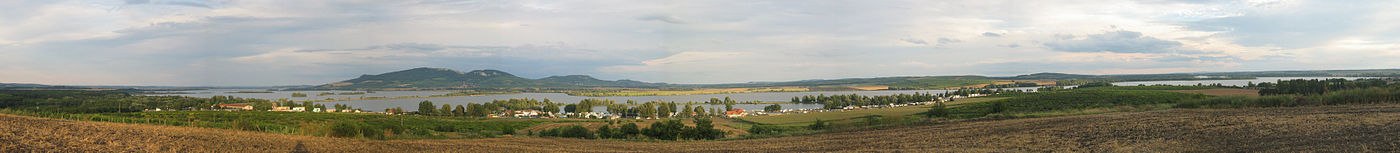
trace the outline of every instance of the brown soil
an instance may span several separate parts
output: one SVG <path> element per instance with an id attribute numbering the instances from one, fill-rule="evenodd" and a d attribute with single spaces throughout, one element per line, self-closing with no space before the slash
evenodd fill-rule
<path id="1" fill-rule="evenodd" d="M 1186 93 L 1197 94 L 1197 93 L 1201 94 L 1217 96 L 1259 96 L 1259 90 L 1251 89 L 1244 89 L 1222 88 L 1218 88 L 1214 89 L 1189 90 L 1166 90 L 1169 92 Z"/>
<path id="2" fill-rule="evenodd" d="M 1338 106 L 1287 108 L 1173 110 L 994 121 L 978 121 L 776 138 L 727 141 L 680 142 L 635 142 L 545 138 L 503 138 L 452 140 L 371 140 L 300 136 L 214 129 L 74 121 L 7 115 L 0 115 L 0 149 L 9 152 L 290 152 L 298 148 L 313 152 L 871 152 L 1186 152 L 1289 152 L 1312 151 L 1341 152 L 1400 152 L 1400 105 L 1354 105 Z"/>

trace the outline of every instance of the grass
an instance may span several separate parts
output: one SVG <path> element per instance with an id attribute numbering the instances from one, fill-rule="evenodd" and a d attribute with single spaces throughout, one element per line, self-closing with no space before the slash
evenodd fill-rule
<path id="1" fill-rule="evenodd" d="M 903 116 L 912 115 L 928 111 L 932 105 L 914 106 L 876 109 L 866 109 L 842 111 L 820 112 L 801 114 L 789 114 L 769 116 L 755 116 L 738 118 L 746 121 L 763 124 L 767 124 L 785 126 L 796 126 L 809 124 L 818 119 L 837 122 L 845 122 L 855 118 L 859 118 L 872 115 L 887 116 Z M 1006 98 L 967 98 L 948 103 L 949 107 L 955 107 L 961 104 L 975 103 L 1005 99 Z"/>

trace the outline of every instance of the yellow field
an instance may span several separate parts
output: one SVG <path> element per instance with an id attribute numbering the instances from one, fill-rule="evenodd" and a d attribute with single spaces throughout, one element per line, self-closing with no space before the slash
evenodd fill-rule
<path id="1" fill-rule="evenodd" d="M 829 112 L 822 112 L 802 114 L 789 114 L 770 116 L 760 116 L 742 117 L 738 119 L 764 124 L 787 125 L 805 125 L 819 119 L 829 121 L 834 121 L 847 120 L 860 117 L 872 115 L 891 116 L 906 116 L 928 111 L 932 105 L 923 105 L 921 106 L 914 106 L 878 109 L 867 109 Z M 960 104 L 981 102 L 1004 99 L 1006 98 L 970 98 L 968 99 L 962 99 L 948 103 L 949 107 L 955 107 Z"/>

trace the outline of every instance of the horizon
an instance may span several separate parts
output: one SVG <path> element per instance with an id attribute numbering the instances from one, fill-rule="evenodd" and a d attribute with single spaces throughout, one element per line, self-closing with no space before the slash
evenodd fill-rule
<path id="1" fill-rule="evenodd" d="M 769 81 L 732 82 L 724 83 L 688 84 L 642 81 L 648 83 L 663 83 L 675 85 L 706 85 L 729 84 L 760 83 L 787 82 L 827 80 L 855 79 L 868 78 L 907 77 L 930 77 L 953 76 L 971 76 L 994 77 L 1013 77 L 1017 76 L 1048 73 L 1057 74 L 1084 75 L 1109 76 L 1120 75 L 1142 75 L 1165 74 L 1185 74 L 1208 73 L 1250 72 L 1276 72 L 1299 71 L 1327 71 L 1350 70 L 1400 70 L 1400 68 L 1383 68 L 1381 69 L 1339 69 L 1317 70 L 1276 70 L 1254 71 L 1222 71 L 1200 72 L 1157 73 L 1116 74 L 1085 74 L 1052 72 L 1039 72 L 1009 75 L 987 75 L 965 74 L 943 75 L 907 76 L 888 76 L 866 77 L 831 78 L 793 80 Z M 240 87 L 261 88 L 285 86 L 314 86 L 326 84 L 327 83 L 313 84 L 296 84 L 274 85 L 229 85 L 225 86 L 211 85 L 110 85 L 104 84 L 90 85 L 68 84 L 50 84 L 36 83 L 14 82 L 0 82 L 0 84 L 33 84 L 55 86 L 97 87 L 111 86 L 114 87 L 161 87 L 184 88 L 211 87 L 209 88 L 236 88 Z M 527 79 L 540 79 L 549 77 L 577 75 L 592 77 L 600 80 L 613 81 L 630 80 L 632 79 L 603 79 L 595 77 L 591 75 L 575 74 L 568 74 L 566 75 L 553 75 L 539 78 L 521 77 Z M 360 74 L 363 75 L 376 75 L 407 70 L 423 68 L 428 68 L 439 69 L 439 67 L 419 67 L 374 74 Z M 508 71 L 489 69 L 477 69 L 480 70 L 493 70 L 513 74 Z M 461 71 L 461 70 L 447 68 L 450 70 Z M 478 70 L 470 70 L 466 72 L 477 71 Z M 330 84 L 335 82 L 326 82 Z"/>
<path id="2" fill-rule="evenodd" d="M 629 80 L 678 84 L 715 84 L 912 76 L 1011 76 L 1046 72 L 1097 75 L 1319 70 L 1394 69 L 1400 62 L 1400 26 L 1400 1 L 1188 1 L 1158 0 L 1126 1 L 997 1 L 883 2 L 847 1 L 798 2 L 768 1 L 680 1 L 658 2 L 615 1 L 557 2 L 521 1 L 471 2 L 441 1 L 373 1 L 369 2 L 307 1 L 292 2 L 173 0 L 130 0 L 126 1 L 11 1 L 0 7 L 0 42 L 0 78 L 0 83 L 24 83 L 79 86 L 256 87 L 298 85 L 317 85 L 346 80 L 365 74 L 378 74 L 420 67 L 466 70 L 496 69 L 529 79 L 569 75 L 586 75 L 603 80 Z"/>

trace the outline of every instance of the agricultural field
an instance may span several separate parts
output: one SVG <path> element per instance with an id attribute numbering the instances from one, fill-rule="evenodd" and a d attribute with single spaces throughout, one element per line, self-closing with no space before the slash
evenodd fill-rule
<path id="1" fill-rule="evenodd" d="M 1400 105 L 1386 104 L 1382 105 L 1351 105 L 1308 107 L 1237 109 L 1179 109 L 1138 112 L 1004 120 L 951 122 L 939 124 L 773 138 L 725 141 L 649 142 L 521 137 L 473 139 L 397 140 L 373 140 L 289 135 L 220 129 L 79 121 L 0 114 L 0 124 L 25 126 L 0 126 L 0 150 L 23 152 L 58 150 L 81 152 L 220 152 L 234 150 L 245 152 L 289 152 L 296 151 L 319 152 L 767 152 L 776 151 L 799 152 L 1112 152 L 1292 152 L 1324 150 L 1343 152 L 1400 152 L 1400 124 L 1375 124 L 1400 122 Z"/>
<path id="2" fill-rule="evenodd" d="M 522 129 L 542 123 L 558 121 L 544 120 L 508 120 L 484 118 L 422 116 L 342 113 L 267 112 L 263 111 L 201 111 L 110 113 L 88 114 L 75 114 L 19 111 L 0 108 L 0 113 L 68 119 L 125 123 L 227 129 L 285 134 L 316 136 L 337 136 L 338 123 L 354 123 L 352 132 L 357 135 L 338 135 L 342 137 L 363 137 L 377 139 L 412 139 L 435 138 L 481 138 L 513 133 L 517 129 Z"/>
<path id="3" fill-rule="evenodd" d="M 932 105 L 914 106 L 876 109 L 863 109 L 842 111 L 820 112 L 801 114 L 790 114 L 766 116 L 758 116 L 742 117 L 737 119 L 756 123 L 785 126 L 793 126 L 809 124 L 817 120 L 836 121 L 838 122 L 866 116 L 876 115 L 883 116 L 906 116 L 927 112 Z M 951 107 L 956 107 L 961 104 L 982 102 L 1005 99 L 1007 98 L 968 98 L 946 103 Z"/>
<path id="4" fill-rule="evenodd" d="M 1241 96 L 1256 97 L 1260 96 L 1259 94 L 1259 90 L 1255 89 L 1247 89 L 1225 88 L 1218 88 L 1214 89 L 1209 89 L 1187 90 L 1164 90 L 1170 92 L 1184 93 L 1197 94 L 1201 94 L 1215 96 Z"/>

